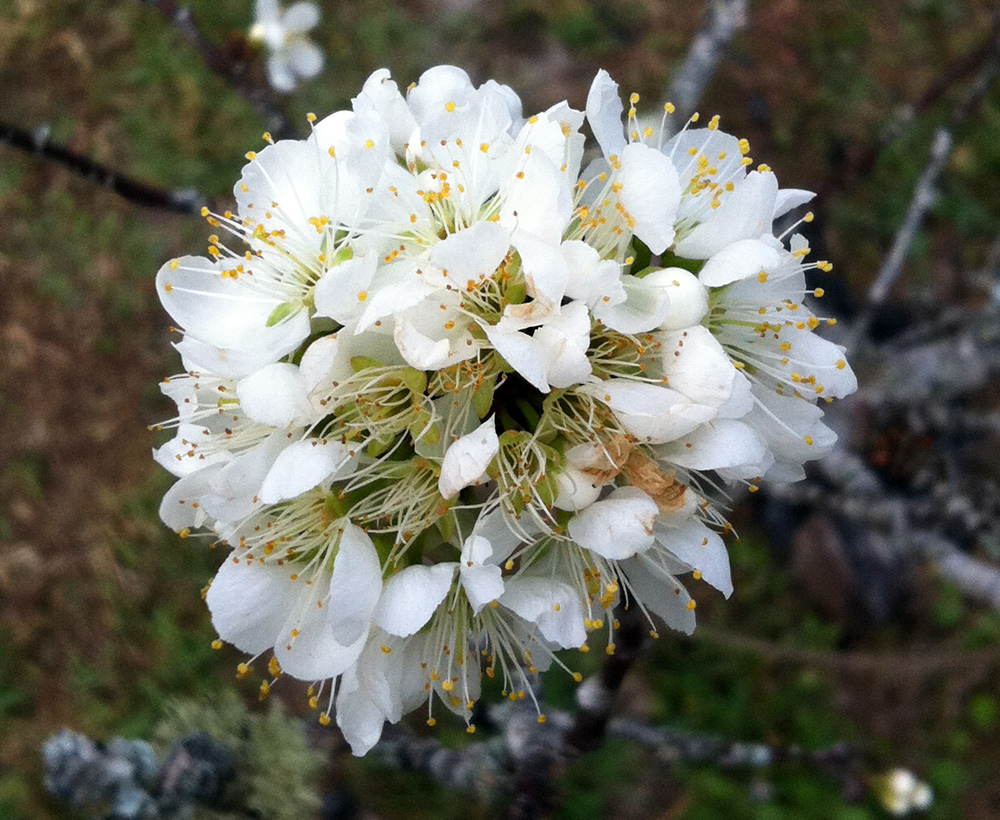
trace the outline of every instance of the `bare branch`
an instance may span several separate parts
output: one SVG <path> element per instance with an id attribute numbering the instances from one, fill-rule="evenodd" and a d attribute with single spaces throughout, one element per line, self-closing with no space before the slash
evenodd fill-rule
<path id="1" fill-rule="evenodd" d="M 44 126 L 29 131 L 0 122 L 0 142 L 21 150 L 53 161 L 85 179 L 118 195 L 130 202 L 145 207 L 156 208 L 184 214 L 197 214 L 202 206 L 203 198 L 194 189 L 162 189 L 119 173 L 89 158 L 52 143 L 49 138 L 49 128 Z"/>
<path id="2" fill-rule="evenodd" d="M 993 49 L 972 86 L 953 111 L 947 124 L 937 129 L 932 143 L 928 162 L 919 178 L 906 216 L 895 238 L 892 249 L 883 264 L 867 295 L 865 305 L 850 332 L 846 346 L 849 353 L 866 337 L 876 311 L 884 303 L 908 256 L 913 242 L 926 214 L 936 199 L 936 184 L 953 149 L 955 131 L 968 117 L 1000 74 L 1000 44 L 995 36 L 992 40 Z"/>
<path id="3" fill-rule="evenodd" d="M 266 128 L 276 139 L 297 137 L 297 133 L 290 123 L 282 105 L 278 98 L 267 84 L 254 82 L 249 72 L 249 64 L 241 60 L 232 59 L 214 45 L 202 34 L 190 9 L 172 0 L 140 0 L 138 1 L 155 7 L 178 28 L 188 43 L 194 47 L 208 68 L 231 84 L 239 94 L 245 98 L 261 118 Z"/>
<path id="4" fill-rule="evenodd" d="M 680 69 L 675 73 L 666 97 L 674 103 L 678 115 L 675 121 L 684 122 L 693 113 L 706 87 L 712 78 L 719 63 L 733 37 L 747 25 L 747 0 L 712 0 L 705 23 L 693 39 Z"/>
<path id="5" fill-rule="evenodd" d="M 941 574 L 967 596 L 1000 611 L 1000 567 L 988 565 L 962 552 L 945 538 L 933 533 L 912 533 L 915 545 L 934 561 Z"/>

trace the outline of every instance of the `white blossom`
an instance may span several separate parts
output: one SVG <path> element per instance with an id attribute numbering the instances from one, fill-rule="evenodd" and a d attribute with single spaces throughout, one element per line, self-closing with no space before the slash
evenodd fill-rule
<path id="1" fill-rule="evenodd" d="M 531 679 L 600 630 L 614 652 L 615 606 L 638 606 L 651 623 L 691 632 L 696 604 L 679 579 L 688 575 L 731 595 L 725 521 L 706 489 L 727 481 L 791 480 L 833 444 L 817 400 L 844 396 L 857 386 L 840 348 L 813 332 L 827 321 L 813 314 L 804 274 L 830 265 L 808 262 L 805 238 L 773 236 L 773 219 L 812 196 L 796 189 L 779 190 L 771 169 L 748 170 L 747 144 L 718 130 L 717 119 L 659 146 L 638 122 L 635 94 L 627 111 L 606 71 L 597 74 L 583 114 L 562 102 L 527 118 L 514 91 L 491 80 L 477 86 L 461 68 L 430 68 L 404 95 L 385 69 L 374 72 L 348 109 L 316 121 L 307 139 L 278 141 L 248 155 L 231 211 L 203 214 L 213 230 L 207 256 L 168 261 L 157 275 L 157 291 L 178 329 L 184 371 L 162 385 L 179 410 L 154 458 L 178 478 L 161 503 L 162 520 L 183 535 L 202 528 L 229 552 L 206 597 L 219 638 L 250 656 L 238 669 L 266 666 L 262 695 L 284 674 L 307 680 L 322 723 L 336 722 L 358 755 L 377 742 L 384 724 L 422 707 L 430 724 L 440 705 L 470 722 L 484 676 L 497 676 L 511 698 L 531 696 Z M 309 29 L 308 3 L 283 11 L 262 2 L 261 34 L 292 68 L 287 34 Z M 602 156 L 583 169 L 584 119 L 597 138 Z"/>
<path id="2" fill-rule="evenodd" d="M 275 90 L 285 93 L 293 91 L 300 80 L 311 79 L 321 72 L 325 61 L 323 52 L 307 38 L 307 33 L 316 27 L 320 20 L 320 7 L 314 2 L 295 2 L 283 10 L 278 0 L 256 0 L 255 17 L 248 33 L 250 42 L 262 44 L 268 53 L 267 64 L 268 81 Z"/>

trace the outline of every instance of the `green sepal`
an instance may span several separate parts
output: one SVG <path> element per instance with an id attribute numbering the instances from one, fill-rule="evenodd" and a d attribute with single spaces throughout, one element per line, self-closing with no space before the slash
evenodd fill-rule
<path id="1" fill-rule="evenodd" d="M 697 275 L 705 263 L 705 260 L 693 260 L 680 257 L 671 252 L 667 251 L 661 255 L 661 260 L 660 264 L 661 268 L 674 267 L 679 267 L 688 271 Z"/>
<path id="2" fill-rule="evenodd" d="M 402 382 L 410 391 L 413 395 L 422 395 L 426 389 L 427 385 L 427 377 L 425 372 L 416 369 L 412 367 L 405 367 L 399 372 L 398 376 Z"/>
<path id="3" fill-rule="evenodd" d="M 636 271 L 642 271 L 647 268 L 650 264 L 652 257 L 651 251 L 647 245 L 634 236 L 632 242 L 634 260 L 630 268 L 630 272 L 634 275 L 643 275 L 641 274 L 636 274 Z"/>
<path id="4" fill-rule="evenodd" d="M 329 268 L 340 264 L 353 258 L 354 254 L 353 248 L 349 245 L 342 245 L 336 252 L 330 261 Z"/>
<path id="5" fill-rule="evenodd" d="M 277 306 L 271 313 L 266 321 L 266 326 L 271 327 L 277 324 L 285 318 L 295 312 L 298 306 L 295 302 L 286 302 Z"/>
<path id="6" fill-rule="evenodd" d="M 379 368 L 383 366 L 381 362 L 364 356 L 356 356 L 351 358 L 351 367 L 356 372 L 360 372 L 363 370 L 374 368 Z"/>
<path id="7" fill-rule="evenodd" d="M 496 378 L 491 378 L 483 381 L 479 388 L 475 390 L 472 397 L 474 408 L 480 420 L 484 419 L 489 413 L 492 408 L 493 401 L 496 384 Z"/>

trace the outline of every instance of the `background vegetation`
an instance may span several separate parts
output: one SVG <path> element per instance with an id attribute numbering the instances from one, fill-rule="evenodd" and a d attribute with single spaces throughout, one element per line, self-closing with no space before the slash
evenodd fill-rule
<path id="1" fill-rule="evenodd" d="M 233 681 L 237 654 L 209 649 L 214 635 L 199 594 L 220 559 L 203 540 L 180 541 L 159 522 L 156 508 L 171 480 L 149 457 L 156 440 L 146 426 L 173 413 L 156 384 L 180 366 L 152 282 L 161 261 L 200 249 L 206 238 L 201 220 L 137 208 L 49 163 L 0 145 L 0 818 L 83 817 L 43 795 L 39 744 L 63 725 L 98 736 L 149 736 L 171 700 L 256 690 Z M 702 627 L 691 640 L 665 634 L 627 681 L 620 710 L 650 721 L 740 739 L 820 748 L 842 740 L 862 743 L 871 772 L 903 764 L 931 783 L 937 796 L 930 818 L 1000 817 L 1000 656 L 1000 614 L 971 606 L 926 568 L 913 565 L 901 580 L 902 598 L 882 624 L 857 624 L 848 605 L 822 608 L 749 509 L 735 511 L 742 539 L 732 547 L 736 592 L 729 603 L 697 588 Z M 933 132 L 955 102 L 948 87 L 860 177 L 847 172 L 873 147 L 902 105 L 922 99 L 959 59 L 986 42 L 994 0 L 754 0 L 744 29 L 709 87 L 701 110 L 721 114 L 724 129 L 750 139 L 754 157 L 773 166 L 783 184 L 821 191 L 811 239 L 839 271 L 825 282 L 834 310 L 848 313 L 877 270 L 907 208 Z M 263 129 L 253 110 L 214 74 L 154 7 L 126 0 L 9 0 L 0 5 L 0 119 L 28 128 L 49 124 L 53 140 L 132 176 L 171 188 L 190 186 L 223 204 Z M 531 110 L 565 99 L 582 108 L 594 71 L 602 66 L 655 110 L 703 17 L 705 3 L 676 0 L 410 0 L 392 5 L 366 0 L 321 0 L 325 16 L 316 37 L 329 56 L 325 74 L 303 86 L 289 104 L 296 121 L 345 106 L 371 70 L 387 65 L 403 86 L 432 64 L 448 61 L 515 87 Z M 575 762 L 562 778 L 563 818 L 876 818 L 885 815 L 871 797 L 848 804 L 834 781 L 810 766 L 787 764 L 763 773 L 667 763 L 620 740 Z M 1000 229 L 1000 96 L 995 88 L 962 128 L 941 185 L 941 195 L 908 263 L 902 290 L 923 300 L 977 301 L 963 273 L 981 268 Z M 473 795 L 450 793 L 426 779 L 338 753 L 325 776 L 372 818 L 487 817 L 489 809 Z M 251 16 L 251 0 L 190 3 L 206 35 L 222 48 L 236 48 Z M 552 674 L 546 694 L 555 704 L 572 705 L 572 681 Z M 307 712 L 304 692 L 284 684 L 278 691 L 292 712 Z M 940 660 L 927 671 L 900 664 L 916 655 Z M 597 663 L 597 651 L 575 663 L 585 673 Z M 442 737 L 464 744 L 465 733 L 444 727 Z"/>

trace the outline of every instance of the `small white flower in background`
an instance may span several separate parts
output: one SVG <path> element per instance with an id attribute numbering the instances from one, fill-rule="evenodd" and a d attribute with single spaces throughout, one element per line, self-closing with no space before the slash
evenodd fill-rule
<path id="1" fill-rule="evenodd" d="M 307 33 L 319 24 L 320 12 L 318 5 L 312 2 L 295 2 L 286 9 L 282 10 L 279 0 L 256 0 L 254 21 L 248 32 L 248 39 L 255 44 L 261 44 L 268 52 L 267 65 L 268 81 L 275 90 L 285 93 L 293 91 L 300 80 L 313 78 L 321 72 L 324 64 L 324 56 L 322 50 L 308 39 Z"/>
<path id="2" fill-rule="evenodd" d="M 898 768 L 872 778 L 872 789 L 880 804 L 893 816 L 902 817 L 916 811 L 925 811 L 933 805 L 933 791 L 928 784 L 917 779 L 910 770 Z"/>
<path id="3" fill-rule="evenodd" d="M 422 707 L 431 725 L 439 703 L 469 722 L 485 676 L 499 677 L 507 698 L 531 697 L 531 677 L 561 661 L 556 650 L 587 647 L 588 633 L 602 631 L 614 653 L 615 606 L 639 606 L 656 637 L 658 618 L 675 630 L 693 631 L 695 603 L 679 579 L 690 574 L 730 596 L 733 588 L 724 537 L 732 529 L 703 489 L 725 481 L 794 480 L 834 442 L 817 402 L 848 394 L 857 384 L 840 348 L 813 333 L 826 321 L 805 304 L 807 272 L 830 265 L 804 261 L 810 249 L 801 235 L 773 236 L 773 219 L 812 197 L 807 191 L 781 190 L 766 165 L 749 172 L 748 144 L 719 130 L 717 117 L 660 145 L 638 122 L 633 94 L 627 115 L 610 76 L 599 72 L 582 114 L 563 102 L 527 118 L 514 91 L 490 80 L 477 88 L 460 68 L 441 66 L 426 71 L 404 96 L 384 69 L 371 75 L 349 110 L 311 121 L 312 135 L 252 150 L 235 190 L 235 211 L 203 214 L 212 228 L 207 256 L 171 260 L 156 276 L 160 298 L 184 336 L 177 344 L 185 370 L 162 385 L 178 406 L 173 438 L 155 451 L 156 459 L 179 479 L 162 501 L 161 518 L 185 537 L 199 528 L 230 552 L 206 596 L 219 637 L 251 656 L 238 668 L 244 676 L 262 659 L 262 697 L 283 673 L 312 682 L 310 701 L 325 725 L 335 719 L 358 755 L 377 742 L 384 724 Z M 293 72 L 301 33 L 316 23 L 315 6 L 258 4 L 259 36 L 273 48 L 273 72 Z M 585 118 L 599 140 L 601 157 L 582 168 Z"/>

